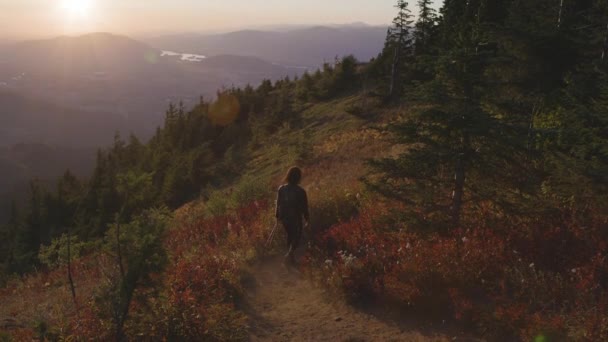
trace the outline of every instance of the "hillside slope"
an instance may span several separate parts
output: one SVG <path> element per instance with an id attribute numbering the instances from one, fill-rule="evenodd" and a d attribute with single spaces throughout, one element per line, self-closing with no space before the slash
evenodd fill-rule
<path id="1" fill-rule="evenodd" d="M 241 267 L 234 276 L 243 279 L 242 310 L 246 322 L 247 340 L 256 341 L 298 340 L 393 341 L 447 341 L 442 329 L 427 327 L 421 330 L 414 326 L 404 327 L 349 306 L 341 299 L 329 300 L 329 294 L 306 279 L 305 274 L 293 270 L 289 272 L 274 257 L 258 259 L 263 255 L 282 254 L 282 231 L 278 235 L 273 248 L 260 247 L 269 233 L 269 227 L 256 216 L 266 217 L 268 210 L 244 217 L 257 223 L 243 226 L 247 234 L 260 234 L 255 238 L 241 240 L 239 247 L 228 245 L 224 247 L 241 255 L 255 255 L 240 261 Z M 286 167 L 294 163 L 302 164 L 307 175 L 303 186 L 309 191 L 312 208 L 322 206 L 328 191 L 349 192 L 363 173 L 363 164 L 367 158 L 390 152 L 381 138 L 369 128 L 383 120 L 380 114 L 374 123 L 348 114 L 346 108 L 361 100 L 358 94 L 310 106 L 301 117 L 303 130 L 286 127 L 275 135 L 271 144 L 262 144 L 252 155 L 241 180 L 226 187 L 226 193 L 253 178 L 261 184 L 268 184 L 268 194 L 277 186 Z M 15 336 L 31 336 L 31 328 L 42 321 L 51 326 L 60 326 L 71 319 L 77 319 L 64 269 L 59 268 L 53 271 L 34 274 L 21 280 L 14 279 L 0 293 L 0 330 Z M 73 273 L 77 293 L 82 311 L 95 296 L 111 267 L 112 258 L 104 255 L 100 258 L 85 258 L 75 262 Z M 210 204 L 206 201 L 194 201 L 177 210 L 171 225 L 171 239 L 178 239 L 200 215 Z M 169 282 L 178 265 L 191 258 L 171 252 L 171 262 L 164 277 Z M 198 244 L 196 236 L 179 243 L 204 253 L 206 241 Z M 169 241 L 166 247 L 169 251 L 181 251 L 185 247 L 173 247 Z M 205 262 L 195 257 L 191 260 L 196 264 Z M 257 252 L 249 250 L 258 243 Z"/>

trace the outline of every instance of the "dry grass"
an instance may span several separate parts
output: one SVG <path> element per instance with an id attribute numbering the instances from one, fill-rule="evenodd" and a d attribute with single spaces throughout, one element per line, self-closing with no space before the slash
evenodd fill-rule
<path id="1" fill-rule="evenodd" d="M 14 279 L 4 288 L 0 290 L 0 332 L 9 332 L 18 328 L 35 329 L 43 324 L 61 329 L 67 326 L 70 318 L 78 313 L 70 289 L 67 274 L 67 268 L 63 267 L 49 272 L 41 272 L 35 273 L 21 279 Z M 73 263 L 73 275 L 76 291 L 78 304 L 81 305 L 89 300 L 91 295 L 99 285 L 101 279 L 100 268 L 100 258 L 87 258 Z"/>

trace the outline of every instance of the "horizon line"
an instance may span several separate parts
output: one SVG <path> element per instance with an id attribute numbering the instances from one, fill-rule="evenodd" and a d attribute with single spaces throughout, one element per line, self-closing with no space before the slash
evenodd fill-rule
<path id="1" fill-rule="evenodd" d="M 177 30 L 162 30 L 156 31 L 152 30 L 134 31 L 130 33 L 106 30 L 76 32 L 78 33 L 51 34 L 47 35 L 29 34 L 22 36 L 12 34 L 4 36 L 0 35 L 0 42 L 13 42 L 43 40 L 62 38 L 75 38 L 95 34 L 108 34 L 132 38 L 151 37 L 157 37 L 171 35 L 184 35 L 188 34 L 199 35 L 214 35 L 227 34 L 245 31 L 274 32 L 288 32 L 319 27 L 335 28 L 351 26 L 356 27 L 378 28 L 391 26 L 388 24 L 371 24 L 366 22 L 358 21 L 356 22 L 337 23 L 283 24 L 275 24 L 246 26 L 238 28 L 214 29 L 190 30 L 191 29 Z"/>

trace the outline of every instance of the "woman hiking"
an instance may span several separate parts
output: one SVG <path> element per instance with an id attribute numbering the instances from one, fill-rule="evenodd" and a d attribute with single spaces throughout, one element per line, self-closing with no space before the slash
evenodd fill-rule
<path id="1" fill-rule="evenodd" d="M 286 183 L 279 188 L 276 203 L 276 211 L 277 225 L 282 222 L 287 234 L 287 239 L 288 251 L 284 258 L 287 263 L 295 264 L 295 257 L 294 253 L 299 244 L 303 227 L 303 219 L 305 222 L 305 226 L 308 226 L 309 220 L 308 201 L 306 191 L 299 186 L 302 176 L 302 172 L 300 168 L 296 167 L 292 167 L 288 172 L 285 178 Z"/>

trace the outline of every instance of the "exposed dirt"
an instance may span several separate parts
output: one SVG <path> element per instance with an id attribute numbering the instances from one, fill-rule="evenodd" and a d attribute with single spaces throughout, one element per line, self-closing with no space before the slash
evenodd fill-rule
<path id="1" fill-rule="evenodd" d="M 418 341 L 464 341 L 465 339 L 401 326 L 396 323 L 381 319 L 369 313 L 363 312 L 343 303 L 340 299 L 331 298 L 322 290 L 314 286 L 301 274 L 296 269 L 284 267 L 280 259 L 273 259 L 261 263 L 254 272 L 254 277 L 247 293 L 247 310 L 251 318 L 252 327 L 251 341 Z"/>

